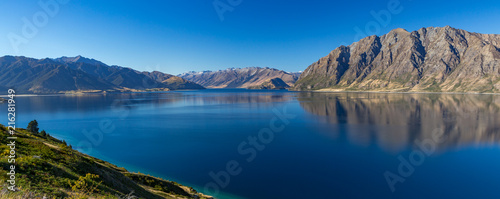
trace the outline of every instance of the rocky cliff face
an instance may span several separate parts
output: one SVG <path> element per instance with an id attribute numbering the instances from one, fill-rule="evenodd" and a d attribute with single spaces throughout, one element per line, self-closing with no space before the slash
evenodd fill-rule
<path id="1" fill-rule="evenodd" d="M 245 88 L 262 85 L 266 81 L 275 78 L 280 78 L 289 85 L 293 85 L 297 81 L 299 74 L 297 73 L 290 73 L 283 71 L 270 68 L 250 67 L 248 68 L 230 69 L 215 71 L 193 72 L 185 73 L 178 76 L 189 81 L 196 83 L 208 88 Z"/>
<path id="2" fill-rule="evenodd" d="M 348 46 L 341 46 L 334 50 L 330 54 L 309 66 L 302 74 L 294 86 L 294 90 L 316 90 L 321 89 L 344 90 L 402 91 L 458 92 L 500 92 L 500 35 L 473 33 L 447 26 L 443 28 L 423 28 L 417 31 L 409 32 L 403 29 L 396 29 L 383 36 L 370 36 Z"/>

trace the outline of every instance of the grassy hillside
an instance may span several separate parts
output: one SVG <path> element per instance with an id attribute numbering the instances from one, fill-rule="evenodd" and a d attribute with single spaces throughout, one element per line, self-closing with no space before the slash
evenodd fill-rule
<path id="1" fill-rule="evenodd" d="M 138 173 L 131 173 L 124 169 L 99 159 L 91 157 L 74 150 L 63 141 L 58 140 L 45 133 L 31 133 L 23 129 L 17 129 L 16 152 L 16 186 L 20 189 L 15 192 L 8 191 L 6 181 L 9 175 L 5 175 L 9 170 L 10 164 L 7 157 L 10 150 L 7 145 L 9 141 L 5 126 L 0 125 L 0 173 L 4 173 L 0 177 L 0 199 L 7 198 L 39 198 L 44 196 L 48 198 L 150 198 L 211 198 L 195 191 L 194 189 L 169 181 Z"/>

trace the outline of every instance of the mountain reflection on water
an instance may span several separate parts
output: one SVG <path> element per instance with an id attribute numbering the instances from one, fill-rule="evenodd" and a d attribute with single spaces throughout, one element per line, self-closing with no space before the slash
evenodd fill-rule
<path id="1" fill-rule="evenodd" d="M 500 139 L 500 95 L 450 94 L 420 94 L 398 93 L 372 93 L 350 92 L 333 93 L 311 92 L 260 91 L 221 89 L 215 90 L 198 91 L 147 93 L 60 95 L 33 97 L 23 97 L 21 102 L 23 106 L 19 110 L 23 116 L 29 113 L 42 113 L 73 112 L 81 114 L 93 114 L 112 109 L 114 114 L 120 114 L 125 109 L 142 109 L 146 108 L 162 110 L 161 108 L 215 105 L 240 104 L 240 107 L 255 108 L 263 108 L 272 107 L 276 102 L 297 103 L 307 113 L 313 114 L 313 119 L 318 121 L 315 128 L 325 128 L 317 132 L 326 132 L 332 138 L 344 138 L 353 143 L 359 145 L 367 146 L 374 143 L 389 151 L 398 152 L 415 146 L 415 142 L 420 140 L 431 139 L 433 132 L 443 131 L 446 136 L 444 142 L 439 144 L 438 148 L 443 149 L 454 148 L 464 146 L 494 144 L 498 143 Z M 212 108 L 226 109 L 218 106 Z"/>
<path id="2" fill-rule="evenodd" d="M 96 94 L 66 95 L 56 94 L 58 95 L 18 96 L 22 98 L 23 106 L 23 110 L 29 110 L 29 112 L 46 112 L 73 111 L 83 113 L 104 110 L 111 108 L 114 109 L 133 109 L 142 106 L 154 106 L 158 107 L 165 106 L 171 106 L 180 103 L 190 105 L 230 104 L 234 104 L 238 103 L 245 104 L 249 104 L 249 106 L 267 106 L 269 102 L 284 102 L 289 101 L 294 98 L 289 93 L 276 91 L 263 92 L 251 91 L 247 92 L 243 89 L 220 89 L 221 91 L 213 89 L 212 90 L 202 91 L 167 92 L 123 93 L 100 93 Z"/>
<path id="3" fill-rule="evenodd" d="M 464 146 L 494 144 L 500 142 L 500 96 L 495 95 L 443 94 L 411 94 L 389 93 L 314 93 L 309 92 L 297 94 L 301 107 L 308 112 L 318 116 L 317 119 L 323 120 L 332 125 L 331 135 L 335 137 L 341 136 L 342 131 L 334 128 L 342 128 L 342 124 L 361 126 L 368 125 L 367 130 L 351 130 L 347 128 L 346 136 L 349 141 L 360 144 L 376 143 L 386 150 L 397 151 L 410 147 L 415 147 L 416 140 L 432 139 L 432 131 L 442 131 L 445 135 L 444 142 L 437 145 L 440 150 Z"/>

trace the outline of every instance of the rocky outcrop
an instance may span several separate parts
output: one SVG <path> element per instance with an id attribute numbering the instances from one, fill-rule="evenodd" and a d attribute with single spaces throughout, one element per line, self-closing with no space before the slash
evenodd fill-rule
<path id="1" fill-rule="evenodd" d="M 248 68 L 230 69 L 215 71 L 191 72 L 185 73 L 178 76 L 189 81 L 196 83 L 208 88 L 247 88 L 261 85 L 265 82 L 271 79 L 278 78 L 282 79 L 285 83 L 289 85 L 293 85 L 298 79 L 299 73 L 290 73 L 283 71 L 271 68 L 250 67 Z"/>
<path id="2" fill-rule="evenodd" d="M 276 90 L 280 90 L 289 88 L 290 86 L 286 83 L 280 78 L 274 78 L 266 81 L 262 84 L 258 86 L 253 86 L 248 88 L 251 89 L 259 89 Z"/>
<path id="3" fill-rule="evenodd" d="M 341 46 L 334 50 L 330 54 L 309 66 L 302 74 L 294 86 L 294 90 L 317 90 L 321 89 L 338 90 L 387 91 L 418 91 L 441 92 L 481 92 L 496 93 L 500 92 L 500 35 L 473 33 L 447 26 L 442 28 L 423 28 L 417 31 L 409 32 L 403 29 L 396 29 L 383 36 L 370 36 L 348 46 Z"/>

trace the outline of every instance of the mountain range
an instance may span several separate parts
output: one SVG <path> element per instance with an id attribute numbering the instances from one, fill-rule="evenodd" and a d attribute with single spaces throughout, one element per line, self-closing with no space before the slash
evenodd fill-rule
<path id="1" fill-rule="evenodd" d="M 215 71 L 189 72 L 175 76 L 156 71 L 150 72 L 140 72 L 130 68 L 105 64 L 97 60 L 83 57 L 62 57 L 54 59 L 37 59 L 18 56 L 8 56 L 0 57 L 0 88 L 14 88 L 21 93 L 50 93 L 146 91 L 154 91 L 188 89 L 221 88 L 281 89 L 289 87 L 291 90 L 356 91 L 447 92 L 463 92 L 496 93 L 500 92 L 500 35 L 474 33 L 446 26 L 423 28 L 412 32 L 402 29 L 395 29 L 382 36 L 373 35 L 347 46 L 341 46 L 331 51 L 328 55 L 313 63 L 303 73 L 291 73 L 272 68 L 250 67 Z"/>
<path id="2" fill-rule="evenodd" d="M 395 29 L 384 35 L 367 37 L 348 46 L 340 46 L 318 61 L 310 65 L 302 74 L 294 86 L 293 90 L 360 91 L 367 91 L 454 92 L 467 92 L 496 93 L 500 92 L 500 34 L 485 34 L 473 33 L 447 26 L 442 28 L 438 27 L 421 28 L 417 31 L 409 32 L 403 29 Z"/>
<path id="3" fill-rule="evenodd" d="M 53 59 L 37 59 L 18 56 L 5 56 L 0 58 L 0 86 L 11 88 L 15 88 L 18 93 L 53 93 L 86 92 L 121 91 L 165 90 L 190 89 L 203 89 L 202 86 L 175 76 L 158 72 L 140 72 L 133 69 L 119 66 L 110 66 L 96 60 L 87 58 L 81 56 L 73 57 L 64 57 Z"/>
<path id="4" fill-rule="evenodd" d="M 260 86 L 270 79 L 279 78 L 284 82 L 290 86 L 294 85 L 298 78 L 301 73 L 291 73 L 276 69 L 271 68 L 251 67 L 245 68 L 230 68 L 225 70 L 213 71 L 194 72 L 194 71 L 177 75 L 180 77 L 189 81 L 191 81 L 201 85 L 207 88 L 243 88 L 256 87 Z"/>

